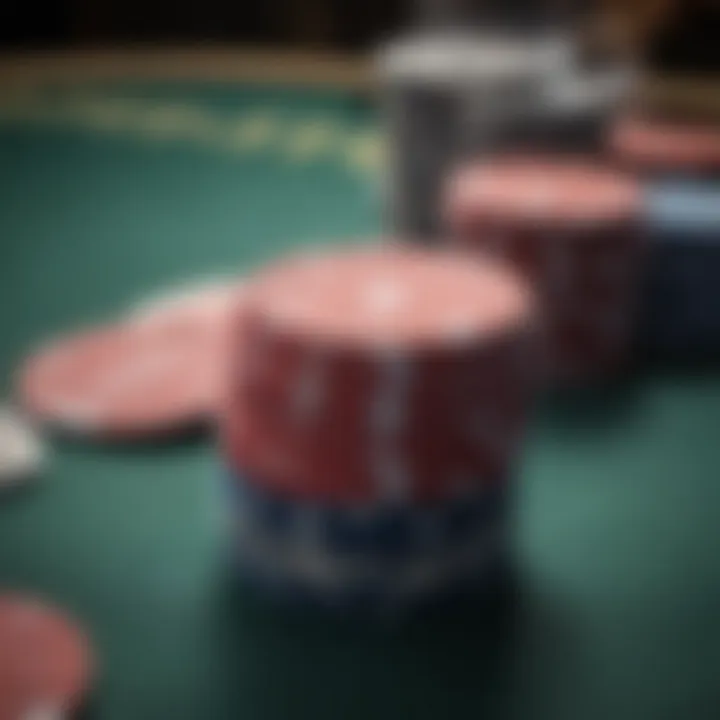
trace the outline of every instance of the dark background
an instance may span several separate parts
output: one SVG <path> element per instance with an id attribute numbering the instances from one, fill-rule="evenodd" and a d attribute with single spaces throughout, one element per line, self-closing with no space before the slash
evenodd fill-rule
<path id="1" fill-rule="evenodd" d="M 612 14 L 621 26 L 629 27 L 632 40 L 655 67 L 672 71 L 701 73 L 720 72 L 720 2 L 714 0 L 502 0 L 105 0 L 1 0 L 0 5 L 0 50 L 28 47 L 148 43 L 229 42 L 292 46 L 307 49 L 362 50 L 372 46 L 380 39 L 397 32 L 418 18 L 418 9 L 453 4 L 464 7 L 464 14 L 501 15 L 504 21 L 524 15 L 529 17 L 558 3 L 587 14 L 590 7 Z"/>
<path id="2" fill-rule="evenodd" d="M 363 0 L 359 2 L 344 0 L 239 0 L 233 3 L 226 0 L 36 0 L 27 3 L 22 0 L 4 0 L 0 5 L 0 42 L 14 46 L 80 43 L 223 41 L 330 47 L 338 49 L 360 48 L 377 38 L 400 27 L 408 17 L 407 0 Z"/>

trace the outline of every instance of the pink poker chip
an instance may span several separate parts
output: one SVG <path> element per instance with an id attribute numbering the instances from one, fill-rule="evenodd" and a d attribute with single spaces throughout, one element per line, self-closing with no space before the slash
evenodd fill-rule
<path id="1" fill-rule="evenodd" d="M 235 286 L 209 295 L 182 298 L 154 305 L 118 324 L 89 330 L 51 344 L 26 361 L 19 376 L 19 394 L 22 405 L 32 416 L 48 424 L 84 435 L 123 440 L 140 439 L 183 431 L 200 423 L 214 422 L 226 391 L 229 332 L 232 313 L 242 300 L 242 287 Z"/>
<path id="2" fill-rule="evenodd" d="M 22 596 L 0 596 L 0 720 L 17 720 L 34 717 L 65 717 L 79 708 L 89 688 L 94 664 L 88 640 L 82 630 L 60 611 Z"/>

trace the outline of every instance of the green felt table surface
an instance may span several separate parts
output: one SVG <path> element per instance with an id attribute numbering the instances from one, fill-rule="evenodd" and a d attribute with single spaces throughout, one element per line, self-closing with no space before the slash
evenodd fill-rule
<path id="1" fill-rule="evenodd" d="M 720 710 L 720 377 L 716 373 L 644 370 L 616 396 L 603 393 L 569 409 L 538 412 L 520 470 L 518 528 L 520 559 L 517 595 L 500 615 L 479 605 L 452 618 L 436 618 L 406 626 L 371 627 L 264 606 L 234 585 L 227 563 L 219 462 L 210 439 L 161 447 L 115 448 L 54 439 L 48 469 L 38 483 L 0 501 L 0 586 L 50 598 L 79 618 L 93 638 L 100 665 L 88 717 L 106 720 L 418 718 L 668 719 L 717 717 Z M 295 89 L 168 83 L 81 87 L 33 102 L 16 100 L 0 110 L 0 377 L 7 396 L 12 392 L 12 373 L 25 354 L 49 337 L 114 316 L 137 297 L 184 280 L 217 272 L 240 272 L 299 244 L 373 234 L 381 228 L 382 196 L 377 173 L 375 120 L 371 109 L 351 95 Z"/>

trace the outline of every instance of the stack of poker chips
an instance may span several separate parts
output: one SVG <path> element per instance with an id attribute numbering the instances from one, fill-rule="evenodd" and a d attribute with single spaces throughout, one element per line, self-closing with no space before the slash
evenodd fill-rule
<path id="1" fill-rule="evenodd" d="M 701 360 L 719 357 L 720 347 L 720 186 L 692 182 L 666 182 L 651 185 L 647 191 L 646 216 L 650 249 L 642 324 L 641 347 L 651 358 L 677 360 Z"/>
<path id="2" fill-rule="evenodd" d="M 450 253 L 387 244 L 292 258 L 259 273 L 248 287 L 234 333 L 235 357 L 233 387 L 221 425 L 222 449 L 230 489 L 234 534 L 233 555 L 245 578 L 284 596 L 299 597 L 322 605 L 379 609 L 411 607 L 491 582 L 508 558 L 514 468 L 538 374 L 536 310 L 531 292 L 519 275 L 489 260 L 476 261 Z"/>
<path id="3" fill-rule="evenodd" d="M 467 251 L 496 256 L 506 260 L 525 274 L 535 289 L 541 306 L 551 374 L 561 384 L 587 381 L 619 370 L 631 345 L 644 242 L 640 224 L 642 203 L 639 187 L 631 177 L 592 163 L 564 158 L 507 157 L 491 162 L 472 164 L 459 170 L 449 181 L 446 198 L 446 216 L 453 242 Z"/>
<path id="4" fill-rule="evenodd" d="M 720 165 L 720 134 L 717 127 L 707 122 L 636 115 L 619 121 L 611 136 L 611 151 L 618 164 L 633 172 L 644 181 L 646 190 L 644 220 L 648 233 L 648 265 L 645 285 L 640 342 L 642 350 L 655 359 L 692 360 L 716 357 L 720 348 Z"/>

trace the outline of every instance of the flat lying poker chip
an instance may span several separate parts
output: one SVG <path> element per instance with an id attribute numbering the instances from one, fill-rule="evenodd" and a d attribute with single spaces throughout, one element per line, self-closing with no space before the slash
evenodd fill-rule
<path id="1" fill-rule="evenodd" d="M 24 720 L 28 718 L 62 718 L 77 710 L 81 705 L 90 685 L 93 662 L 88 640 L 79 628 L 59 611 L 38 602 L 17 596 L 0 596 L 0 720 Z"/>
<path id="2" fill-rule="evenodd" d="M 123 322 L 82 332 L 49 345 L 27 360 L 19 375 L 18 390 L 22 405 L 33 418 L 64 431 L 111 440 L 131 440 L 166 436 L 202 425 L 213 423 L 223 398 L 227 369 L 229 322 L 239 297 L 239 288 L 230 286 L 179 296 L 168 296 L 137 310 Z"/>
<path id="3" fill-rule="evenodd" d="M 21 403 L 32 416 L 52 426 L 86 435 L 127 438 L 167 433 L 190 426 L 212 414 L 214 407 L 217 381 L 216 369 L 220 362 L 219 341 L 209 333 L 192 328 L 172 327 L 138 327 L 120 325 L 88 331 L 58 342 L 30 358 L 23 369 L 19 383 Z"/>
<path id="4" fill-rule="evenodd" d="M 232 303 L 242 290 L 242 281 L 237 278 L 227 278 L 223 277 L 200 280 L 158 293 L 139 302 L 130 311 L 129 318 L 130 322 L 155 323 L 180 318 L 212 322 L 232 308 Z"/>
<path id="5" fill-rule="evenodd" d="M 0 406 L 0 488 L 8 487 L 23 483 L 39 473 L 42 467 L 44 459 L 44 452 L 40 438 L 30 425 L 18 412 L 11 408 Z"/>
<path id="6" fill-rule="evenodd" d="M 124 438 L 161 434 L 190 426 L 212 412 L 215 377 L 211 374 L 217 362 L 216 353 L 202 333 L 169 327 L 136 327 L 120 325 L 89 331 L 57 342 L 30 359 L 21 373 L 20 398 L 25 409 L 34 417 L 54 427 L 83 435 Z"/>

